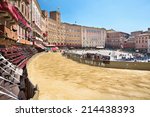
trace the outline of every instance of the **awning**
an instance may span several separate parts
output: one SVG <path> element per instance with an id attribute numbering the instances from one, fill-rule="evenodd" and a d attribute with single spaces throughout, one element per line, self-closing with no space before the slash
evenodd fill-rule
<path id="1" fill-rule="evenodd" d="M 18 18 L 18 22 L 19 22 L 25 26 L 25 27 L 30 29 L 31 31 L 31 27 L 28 23 L 24 18 L 20 12 L 19 11 L 17 7 L 13 6 L 12 7 L 12 8 Z"/>
<path id="2" fill-rule="evenodd" d="M 13 20 L 14 18 L 16 22 L 19 22 L 25 26 L 25 27 L 30 29 L 31 31 L 31 27 L 28 23 L 24 18 L 20 12 L 19 12 L 18 8 L 12 5 L 7 2 L 0 2 L 0 10 L 3 11 L 8 12 L 13 18 Z"/>
<path id="3" fill-rule="evenodd" d="M 56 51 L 60 48 L 56 47 L 51 48 L 52 51 Z"/>
<path id="4" fill-rule="evenodd" d="M 16 14 L 13 10 L 13 9 L 12 5 L 7 3 L 8 2 L 0 2 L 0 10 L 3 11 L 8 12 L 10 14 L 12 15 L 10 16 L 14 17 L 12 18 L 16 20 L 14 21 L 18 21 L 18 18 Z"/>

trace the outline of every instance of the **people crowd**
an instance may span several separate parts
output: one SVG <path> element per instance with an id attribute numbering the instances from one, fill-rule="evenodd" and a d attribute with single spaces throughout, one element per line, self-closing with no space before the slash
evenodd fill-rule
<path id="1" fill-rule="evenodd" d="M 108 50 L 104 49 L 100 50 L 77 50 L 73 49 L 75 50 L 64 50 L 64 53 L 62 54 L 68 53 L 72 53 L 77 54 L 81 56 L 81 58 L 86 59 L 96 60 L 109 61 L 122 61 L 137 62 L 150 62 L 150 58 L 146 53 L 145 55 L 140 53 L 131 53 L 122 51 Z"/>

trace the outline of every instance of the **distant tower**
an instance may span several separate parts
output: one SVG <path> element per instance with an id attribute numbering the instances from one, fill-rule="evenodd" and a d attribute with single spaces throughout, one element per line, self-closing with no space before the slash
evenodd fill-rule
<path id="1" fill-rule="evenodd" d="M 59 11 L 51 11 L 50 14 L 50 18 L 60 23 L 61 21 L 61 15 Z"/>

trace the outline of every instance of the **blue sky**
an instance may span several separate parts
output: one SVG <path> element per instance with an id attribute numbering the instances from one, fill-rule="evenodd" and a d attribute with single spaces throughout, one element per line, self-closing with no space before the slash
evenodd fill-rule
<path id="1" fill-rule="evenodd" d="M 38 0 L 41 7 L 41 9 L 46 9 L 44 10 L 50 11 L 57 10 L 57 8 L 60 8 L 61 14 L 62 22 L 75 23 L 75 21 L 80 25 L 90 26 L 95 27 L 102 27 L 107 29 L 111 29 L 112 28 L 118 31 L 122 31 L 130 33 L 130 32 L 138 30 L 147 30 L 148 27 L 150 27 L 150 0 Z"/>

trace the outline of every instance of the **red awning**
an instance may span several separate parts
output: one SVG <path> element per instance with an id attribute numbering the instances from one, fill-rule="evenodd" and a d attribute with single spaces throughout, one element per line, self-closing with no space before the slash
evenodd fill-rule
<path id="1" fill-rule="evenodd" d="M 15 21 L 18 21 L 18 17 L 17 17 L 16 13 L 14 13 L 12 6 L 13 5 L 11 5 L 6 2 L 1 2 L 0 5 L 0 10 L 3 11 L 7 12 L 12 15 L 13 19 L 15 19 Z"/>
<path id="2" fill-rule="evenodd" d="M 50 50 L 55 51 L 56 51 L 60 48 L 57 47 L 54 47 Z"/>
<path id="3" fill-rule="evenodd" d="M 12 7 L 12 8 L 14 12 L 18 18 L 18 22 L 22 23 L 23 25 L 31 30 L 31 27 L 28 23 L 24 18 L 20 12 L 19 11 L 17 7 L 13 6 Z"/>
<path id="4" fill-rule="evenodd" d="M 18 10 L 18 8 L 6 2 L 0 2 L 0 9 L 1 11 L 5 11 L 9 13 L 13 18 L 14 20 L 15 18 L 15 21 L 22 23 L 25 27 L 30 29 L 31 31 L 31 27 L 28 23 L 20 13 Z"/>

